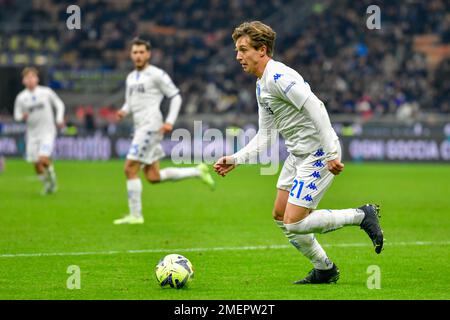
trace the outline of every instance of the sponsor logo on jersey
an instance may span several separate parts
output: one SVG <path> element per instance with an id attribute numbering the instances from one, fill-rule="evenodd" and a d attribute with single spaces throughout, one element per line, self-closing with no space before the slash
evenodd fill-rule
<path id="1" fill-rule="evenodd" d="M 133 84 L 135 85 L 130 85 L 130 95 L 133 95 L 135 93 L 145 93 L 145 88 L 144 84 Z"/>
<path id="2" fill-rule="evenodd" d="M 31 113 L 35 111 L 42 110 L 44 109 L 44 104 L 40 103 L 36 104 L 35 104 L 28 107 L 28 112 Z"/>
<path id="3" fill-rule="evenodd" d="M 260 102 L 261 107 L 263 108 L 272 115 L 274 115 L 274 112 L 273 111 L 267 103 Z"/>
<path id="4" fill-rule="evenodd" d="M 277 73 L 273 76 L 275 83 L 276 83 L 278 79 L 283 75 L 281 74 Z"/>

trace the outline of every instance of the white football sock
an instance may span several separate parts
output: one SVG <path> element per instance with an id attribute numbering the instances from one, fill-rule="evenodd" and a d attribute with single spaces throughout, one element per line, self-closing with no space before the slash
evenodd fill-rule
<path id="1" fill-rule="evenodd" d="M 47 177 L 46 173 L 41 173 L 43 174 L 38 174 L 38 178 L 42 183 L 44 188 L 43 192 L 46 193 L 50 190 L 51 185 L 47 178 Z"/>
<path id="2" fill-rule="evenodd" d="M 323 270 L 327 270 L 332 268 L 333 264 L 327 256 L 325 252 L 312 233 L 310 234 L 295 234 L 288 231 L 282 221 L 275 220 L 276 223 L 280 228 L 293 246 L 307 258 L 309 259 L 316 269 Z"/>
<path id="3" fill-rule="evenodd" d="M 51 183 L 52 185 L 56 185 L 56 174 L 53 165 L 51 164 L 46 170 L 47 181 Z"/>
<path id="4" fill-rule="evenodd" d="M 364 212 L 359 209 L 344 209 L 342 210 L 314 210 L 304 219 L 295 223 L 287 224 L 285 225 L 288 231 L 297 234 L 320 233 L 325 233 L 350 225 L 360 225 L 364 217 Z"/>
<path id="5" fill-rule="evenodd" d="M 167 168 L 160 170 L 160 181 L 174 180 L 178 180 L 187 178 L 192 177 L 196 177 L 200 176 L 200 171 L 199 169 L 195 167 L 183 168 L 179 168 L 169 167 L 171 168 Z"/>
<path id="6" fill-rule="evenodd" d="M 38 174 L 38 179 L 42 182 L 44 186 L 46 186 L 47 180 L 46 174 L 44 173 L 40 174 Z"/>
<path id="7" fill-rule="evenodd" d="M 140 179 L 136 177 L 136 179 L 127 180 L 128 202 L 130 214 L 134 216 L 135 217 L 142 217 L 142 206 L 141 202 L 142 184 Z"/>

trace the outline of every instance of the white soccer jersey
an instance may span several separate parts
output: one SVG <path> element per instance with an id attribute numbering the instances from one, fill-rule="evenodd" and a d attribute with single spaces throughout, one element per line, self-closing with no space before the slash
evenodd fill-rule
<path id="1" fill-rule="evenodd" d="M 22 121 L 25 113 L 29 115 L 26 121 L 27 127 L 27 139 L 39 138 L 41 137 L 56 136 L 55 117 L 53 112 L 52 105 L 56 110 L 56 123 L 63 123 L 65 106 L 61 99 L 56 94 L 53 90 L 48 87 L 42 86 L 38 86 L 32 91 L 25 89 L 19 93 L 15 100 L 14 113 L 14 117 L 16 121 Z"/>
<path id="2" fill-rule="evenodd" d="M 263 74 L 256 84 L 256 96 L 258 104 L 259 122 L 259 127 L 258 137 L 233 156 L 238 164 L 248 160 L 250 153 L 259 152 L 267 144 L 268 140 L 259 134 L 269 130 L 276 130 L 283 136 L 288 151 L 294 155 L 299 156 L 315 152 L 320 148 L 336 153 L 335 142 L 338 138 L 330 123 L 326 110 L 323 118 L 317 121 L 303 107 L 308 98 L 316 98 L 312 92 L 309 85 L 298 72 L 280 62 L 271 59 L 267 64 Z"/>
<path id="3" fill-rule="evenodd" d="M 142 127 L 155 131 L 160 129 L 163 123 L 162 114 L 160 108 L 160 104 L 164 97 L 171 98 L 175 96 L 179 93 L 179 89 L 175 86 L 170 77 L 166 72 L 159 68 L 149 65 L 142 71 L 135 70 L 128 75 L 126 82 L 126 87 L 125 104 L 121 109 L 127 113 L 132 113 L 135 127 L 136 130 Z M 168 119 L 172 124 L 176 119 Z"/>

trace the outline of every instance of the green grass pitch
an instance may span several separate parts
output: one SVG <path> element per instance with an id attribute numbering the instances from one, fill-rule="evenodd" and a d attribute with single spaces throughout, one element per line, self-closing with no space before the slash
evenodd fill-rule
<path id="1" fill-rule="evenodd" d="M 39 195 L 41 187 L 30 165 L 21 160 L 7 159 L 5 172 L 0 174 L 0 299 L 238 299 L 450 299 L 450 272 L 448 268 L 450 253 L 450 196 L 449 191 L 450 165 L 384 164 L 347 164 L 346 169 L 335 181 L 320 204 L 320 208 L 346 208 L 373 202 L 381 203 L 381 221 L 386 240 L 385 250 L 377 256 L 366 234 L 356 226 L 317 236 L 330 257 L 341 269 L 341 277 L 337 284 L 325 285 L 296 286 L 291 283 L 306 275 L 312 266 L 287 241 L 271 218 L 277 176 L 260 176 L 258 166 L 240 166 L 226 178 L 216 177 L 217 189 L 213 193 L 197 179 L 153 185 L 144 184 L 143 207 L 146 221 L 144 225 L 113 225 L 112 221 L 128 211 L 122 161 L 98 162 L 57 161 L 55 165 L 61 190 L 56 194 L 45 197 Z M 195 278 L 188 287 L 180 290 L 159 287 L 154 276 L 154 268 L 159 259 L 168 253 L 179 253 L 188 257 L 195 266 Z M 79 266 L 81 273 L 81 290 L 69 290 L 66 286 L 69 265 Z M 367 288 L 368 269 L 372 264 L 380 268 L 381 289 Z M 170 162 L 163 162 L 162 167 L 170 166 Z"/>

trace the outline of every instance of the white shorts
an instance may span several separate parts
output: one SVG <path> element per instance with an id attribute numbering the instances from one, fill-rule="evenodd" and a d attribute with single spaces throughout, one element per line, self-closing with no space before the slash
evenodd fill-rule
<path id="1" fill-rule="evenodd" d="M 52 154 L 54 146 L 55 140 L 55 136 L 42 136 L 44 137 L 39 137 L 27 138 L 26 145 L 26 161 L 36 163 L 40 157 L 46 157 L 50 158 Z"/>
<path id="2" fill-rule="evenodd" d="M 163 137 L 161 133 L 153 131 L 146 129 L 140 129 L 135 132 L 129 151 L 126 158 L 130 160 L 138 161 L 144 164 L 152 164 L 165 156 L 163 149 L 160 142 L 162 141 Z"/>
<path id="3" fill-rule="evenodd" d="M 290 154 L 284 164 L 277 182 L 277 188 L 283 190 L 290 191 L 289 195 L 288 202 L 295 205 L 312 209 L 316 209 L 320 201 L 331 184 L 335 176 L 328 170 L 324 152 L 320 149 L 313 153 L 302 157 L 298 157 Z M 338 141 L 338 148 L 339 160 L 341 157 L 341 149 Z"/>

